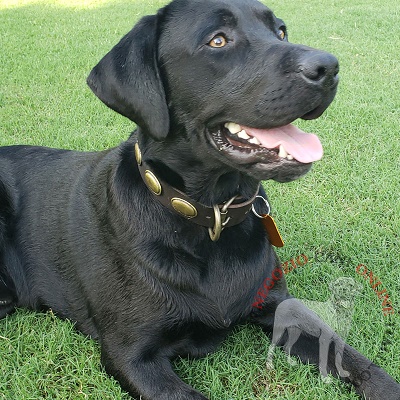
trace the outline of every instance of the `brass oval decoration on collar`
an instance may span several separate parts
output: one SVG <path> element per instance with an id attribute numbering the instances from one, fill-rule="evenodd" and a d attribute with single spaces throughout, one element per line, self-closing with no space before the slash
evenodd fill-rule
<path id="1" fill-rule="evenodd" d="M 147 170 L 145 172 L 145 177 L 146 183 L 149 188 L 154 194 L 158 196 L 161 195 L 162 191 L 162 187 L 158 179 L 157 178 L 151 171 Z"/>
<path id="2" fill-rule="evenodd" d="M 143 164 L 142 163 L 142 157 L 140 149 L 138 143 L 135 143 L 134 149 L 135 151 L 135 157 L 138 164 L 139 165 Z"/>
<path id="3" fill-rule="evenodd" d="M 179 213 L 185 217 L 189 219 L 193 218 L 197 216 L 197 210 L 192 204 L 185 200 L 178 198 L 172 198 L 171 200 L 171 204 L 174 209 Z"/>

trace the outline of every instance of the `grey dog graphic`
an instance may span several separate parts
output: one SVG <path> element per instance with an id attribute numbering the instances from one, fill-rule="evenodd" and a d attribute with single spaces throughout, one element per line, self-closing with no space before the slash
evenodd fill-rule
<path id="1" fill-rule="evenodd" d="M 273 335 L 267 358 L 267 367 L 271 369 L 273 368 L 272 360 L 275 349 L 278 344 L 284 342 L 283 347 L 288 356 L 288 362 L 292 365 L 297 363 L 289 357 L 292 349 L 302 333 L 311 336 L 319 338 L 319 370 L 325 383 L 332 382 L 328 375 L 328 354 L 331 343 L 335 345 L 335 365 L 341 377 L 348 377 L 350 373 L 342 368 L 342 360 L 345 342 L 344 341 L 348 334 L 351 325 L 350 323 L 353 315 L 355 298 L 360 291 L 362 287 L 351 278 L 341 277 L 331 283 L 330 288 L 332 295 L 326 302 L 321 302 L 306 300 L 288 299 L 284 301 L 277 307 L 275 315 Z M 307 321 L 322 318 L 325 322 L 317 328 Z M 283 338 L 286 330 L 287 338 L 285 342 Z M 305 303 L 311 310 L 303 308 Z"/>
<path id="2" fill-rule="evenodd" d="M 354 312 L 356 298 L 361 293 L 363 286 L 352 278 L 350 277 L 340 277 L 329 283 L 329 290 L 331 294 L 328 300 L 324 302 L 308 300 L 309 299 L 300 299 L 306 306 L 312 310 L 330 326 L 343 340 L 347 339 L 350 330 Z"/>

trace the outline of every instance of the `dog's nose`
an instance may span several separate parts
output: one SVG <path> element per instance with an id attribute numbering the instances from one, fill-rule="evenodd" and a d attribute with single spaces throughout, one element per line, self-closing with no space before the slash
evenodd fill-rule
<path id="1" fill-rule="evenodd" d="M 311 83 L 326 87 L 336 84 L 338 79 L 339 63 L 336 57 L 329 53 L 320 51 L 311 51 L 305 53 L 300 61 L 299 68 L 298 70 L 307 81 Z"/>

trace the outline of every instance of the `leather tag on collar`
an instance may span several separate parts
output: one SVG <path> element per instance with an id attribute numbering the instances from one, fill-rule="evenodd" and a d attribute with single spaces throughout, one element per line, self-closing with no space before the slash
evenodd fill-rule
<path id="1" fill-rule="evenodd" d="M 268 235 L 269 240 L 272 245 L 276 247 L 282 247 L 284 246 L 284 242 L 277 226 L 272 216 L 268 214 L 262 214 L 262 222 L 265 229 Z"/>

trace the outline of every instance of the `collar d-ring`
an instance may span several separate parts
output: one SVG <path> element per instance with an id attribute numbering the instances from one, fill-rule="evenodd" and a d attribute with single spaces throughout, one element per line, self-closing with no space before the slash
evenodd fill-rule
<path id="1" fill-rule="evenodd" d="M 258 198 L 262 199 L 267 207 L 267 211 L 266 215 L 269 215 L 271 211 L 271 208 L 269 203 L 267 199 L 262 196 L 258 195 L 257 194 L 256 199 Z M 263 219 L 264 217 L 258 214 L 255 209 L 254 204 L 253 202 L 252 206 L 252 210 L 253 214 L 257 216 L 258 218 Z"/>
<path id="2" fill-rule="evenodd" d="M 214 227 L 209 229 L 209 234 L 212 241 L 218 241 L 220 237 L 222 231 L 228 223 L 231 217 L 227 217 L 227 212 L 229 207 L 238 196 L 234 196 L 223 205 L 221 209 L 219 205 L 214 205 L 213 207 L 215 219 Z"/>

